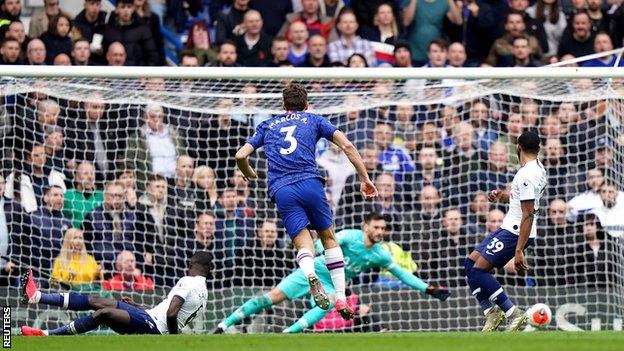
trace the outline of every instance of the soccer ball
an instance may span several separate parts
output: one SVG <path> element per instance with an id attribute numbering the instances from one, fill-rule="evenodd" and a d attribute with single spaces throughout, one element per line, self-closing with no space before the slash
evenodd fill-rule
<path id="1" fill-rule="evenodd" d="M 552 317 L 552 313 L 550 309 L 547 305 L 542 303 L 539 303 L 534 305 L 527 310 L 528 323 L 535 327 L 543 327 L 547 325 L 551 322 Z"/>

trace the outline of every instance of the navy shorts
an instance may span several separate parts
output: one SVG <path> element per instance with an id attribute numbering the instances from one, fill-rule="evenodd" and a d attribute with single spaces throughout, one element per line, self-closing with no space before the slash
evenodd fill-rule
<path id="1" fill-rule="evenodd" d="M 126 311 L 130 316 L 130 324 L 128 325 L 108 326 L 114 331 L 119 334 L 161 334 L 152 318 L 150 316 L 146 311 L 121 301 L 117 301 L 117 309 Z"/>
<path id="2" fill-rule="evenodd" d="M 308 178 L 278 189 L 274 195 L 274 199 L 277 209 L 289 236 L 292 240 L 306 227 L 315 230 L 323 230 L 333 226 L 332 216 L 332 212 L 326 197 L 324 187 L 322 181 L 317 178 Z"/>
<path id="3" fill-rule="evenodd" d="M 505 266 L 515 255 L 515 250 L 519 236 L 516 235 L 504 229 L 500 228 L 489 234 L 487 238 L 478 245 L 476 249 L 481 255 L 483 257 L 495 267 L 500 268 Z M 525 249 L 533 244 L 533 238 L 529 238 L 524 248 Z"/>

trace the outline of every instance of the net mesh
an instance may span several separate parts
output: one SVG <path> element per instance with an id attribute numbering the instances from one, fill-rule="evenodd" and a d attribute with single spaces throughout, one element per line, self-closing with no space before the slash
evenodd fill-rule
<path id="1" fill-rule="evenodd" d="M 463 273 L 463 259 L 472 248 L 501 223 L 506 206 L 487 202 L 484 193 L 508 185 L 519 166 L 514 141 L 525 128 L 537 131 L 543 138 L 542 158 L 549 175 L 549 187 L 538 218 L 539 233 L 535 246 L 528 251 L 530 270 L 525 276 L 500 271 L 496 274 L 520 307 L 543 301 L 552 307 L 556 320 L 551 327 L 566 329 L 621 328 L 624 302 L 624 265 L 622 173 L 624 104 L 624 87 L 619 80 L 443 80 L 307 81 L 311 111 L 322 114 L 339 127 L 359 149 L 381 194 L 375 201 L 363 201 L 354 170 L 345 155 L 324 139 L 317 146 L 317 160 L 326 179 L 326 194 L 332 206 L 337 229 L 360 227 L 364 213 L 377 210 L 392 219 L 386 247 L 401 265 L 426 280 L 450 287 L 454 294 L 445 304 L 409 289 L 382 270 L 367 272 L 349 282 L 349 289 L 367 313 L 355 322 L 357 330 L 476 330 L 481 324 L 481 315 L 468 290 Z M 246 299 L 267 291 L 295 268 L 294 252 L 266 190 L 266 162 L 261 149 L 251 158 L 260 180 L 248 185 L 235 170 L 234 154 L 260 122 L 281 111 L 281 90 L 289 81 L 124 79 L 17 79 L 4 77 L 0 82 L 0 92 L 4 100 L 0 117 L 2 168 L 6 180 L 4 206 L 8 232 L 2 243 L 2 287 L 5 303 L 17 307 L 18 294 L 17 275 L 32 266 L 44 291 L 70 290 L 116 297 L 131 295 L 139 302 L 154 305 L 185 272 L 189 256 L 198 249 L 212 251 L 215 257 L 214 277 L 209 278 L 209 307 L 188 327 L 197 333 L 209 330 Z M 284 303 L 245 321 L 237 330 L 252 332 L 277 332 L 295 322 L 309 306 L 308 299 Z M 26 323 L 49 328 L 76 318 L 76 313 L 41 307 L 17 309 L 14 327 Z M 605 180 L 614 183 L 613 206 L 605 208 L 598 189 Z M 82 230 L 87 259 L 78 262 L 81 246 L 72 227 Z"/>

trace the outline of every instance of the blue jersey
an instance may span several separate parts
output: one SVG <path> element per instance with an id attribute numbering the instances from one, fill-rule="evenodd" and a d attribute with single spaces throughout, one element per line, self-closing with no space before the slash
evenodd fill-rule
<path id="1" fill-rule="evenodd" d="M 246 141 L 256 149 L 263 147 L 268 160 L 268 178 L 269 196 L 273 197 L 276 191 L 282 187 L 309 178 L 321 178 L 315 159 L 315 146 L 320 138 L 325 138 L 331 141 L 337 128 L 326 119 L 318 115 L 305 112 L 293 112 L 285 114 L 281 114 L 263 122 L 258 126 L 254 135 Z"/>

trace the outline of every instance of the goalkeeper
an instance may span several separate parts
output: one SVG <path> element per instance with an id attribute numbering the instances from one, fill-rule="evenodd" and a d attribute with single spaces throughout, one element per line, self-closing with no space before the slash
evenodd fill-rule
<path id="1" fill-rule="evenodd" d="M 410 287 L 444 301 L 449 297 L 450 293 L 445 287 L 428 284 L 409 272 L 404 270 L 394 263 L 389 252 L 383 249 L 380 244 L 383 240 L 387 224 L 384 217 L 377 213 L 372 213 L 366 216 L 363 230 L 353 229 L 344 230 L 336 234 L 338 242 L 344 253 L 346 266 L 345 271 L 346 279 L 352 279 L 361 273 L 377 267 L 384 268 Z M 265 295 L 253 297 L 247 301 L 224 320 L 213 330 L 214 334 L 219 334 L 248 317 L 285 300 L 294 300 L 310 294 L 307 279 L 301 269 L 297 269 L 285 278 L 274 288 Z M 311 310 L 307 311 L 296 323 L 283 331 L 287 333 L 296 333 L 310 327 L 323 318 L 328 311 L 315 305 Z M 332 295 L 333 299 L 334 290 L 329 272 L 325 264 L 323 256 L 316 256 L 315 261 L 315 269 L 328 294 Z"/>

